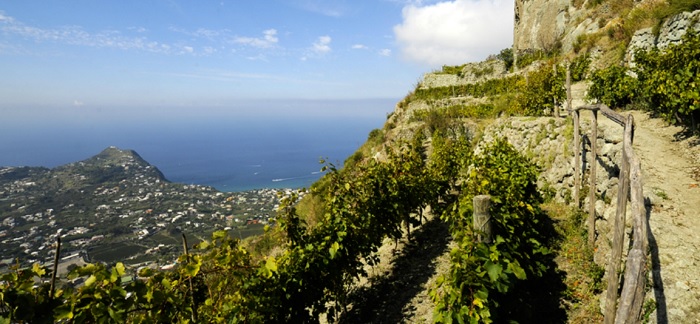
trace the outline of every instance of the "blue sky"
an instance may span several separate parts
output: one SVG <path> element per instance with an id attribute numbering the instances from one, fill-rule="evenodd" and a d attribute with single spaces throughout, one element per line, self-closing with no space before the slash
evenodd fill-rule
<path id="1" fill-rule="evenodd" d="M 411 90 L 423 74 L 446 64 L 453 65 L 480 60 L 512 44 L 513 1 L 491 0 L 417 1 L 385 0 L 284 0 L 194 1 L 159 0 L 145 1 L 92 1 L 23 0 L 0 2 L 0 110 L 7 118 L 22 109 L 63 108 L 104 110 L 140 107 L 165 107 L 185 110 L 194 107 L 233 107 L 240 102 L 262 100 L 347 100 L 389 98 L 398 100 Z"/>

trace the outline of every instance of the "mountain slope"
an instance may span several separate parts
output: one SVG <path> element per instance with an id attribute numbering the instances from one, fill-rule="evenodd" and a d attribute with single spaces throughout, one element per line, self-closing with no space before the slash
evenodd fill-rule
<path id="1" fill-rule="evenodd" d="M 17 258 L 24 264 L 52 261 L 53 245 L 59 235 L 62 239 L 62 256 L 82 251 L 87 252 L 92 261 L 111 262 L 117 260 L 135 259 L 145 261 L 160 258 L 165 262 L 173 261 L 181 251 L 181 232 L 197 237 L 206 237 L 217 228 L 245 226 L 248 218 L 257 223 L 274 217 L 274 206 L 278 201 L 275 189 L 246 193 L 222 193 L 210 187 L 172 183 L 154 166 L 145 161 L 134 151 L 109 147 L 91 158 L 50 169 L 39 167 L 0 167 L 0 257 L 7 265 Z M 256 229 L 242 231 L 246 233 L 262 233 L 262 224 Z"/>

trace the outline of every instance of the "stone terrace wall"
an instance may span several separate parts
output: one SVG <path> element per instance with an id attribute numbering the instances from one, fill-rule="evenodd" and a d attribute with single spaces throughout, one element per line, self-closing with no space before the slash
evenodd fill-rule
<path id="1" fill-rule="evenodd" d="M 638 49 L 643 49 L 647 50 L 655 47 L 662 50 L 672 44 L 680 43 L 681 39 L 686 33 L 688 29 L 692 28 L 697 31 L 700 31 L 700 9 L 693 12 L 683 12 L 666 20 L 659 29 L 658 36 L 654 34 L 652 27 L 639 30 L 633 35 L 625 55 L 625 61 L 630 66 L 634 66 L 634 51 Z"/>
<path id="2" fill-rule="evenodd" d="M 465 64 L 459 75 L 451 74 L 445 74 L 437 72 L 427 73 L 424 76 L 420 86 L 421 89 L 450 86 L 471 84 L 490 79 L 502 77 L 507 73 L 504 62 L 496 59 L 479 62 Z"/>

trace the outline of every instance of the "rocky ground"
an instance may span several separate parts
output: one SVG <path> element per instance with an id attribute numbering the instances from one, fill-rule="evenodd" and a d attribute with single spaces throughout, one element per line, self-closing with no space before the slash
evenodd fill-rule
<path id="1" fill-rule="evenodd" d="M 651 199 L 649 223 L 651 231 L 650 240 L 651 254 L 653 291 L 647 294 L 648 298 L 651 293 L 657 302 L 657 310 L 651 314 L 650 320 L 660 323 L 700 323 L 700 240 L 700 145 L 700 138 L 686 136 L 680 127 L 668 126 L 661 120 L 649 117 L 647 113 L 632 111 L 637 126 L 633 146 L 641 161 L 645 196 Z"/>
<path id="2" fill-rule="evenodd" d="M 688 136 L 680 127 L 669 126 L 661 120 L 639 111 L 627 111 L 622 114 L 632 114 L 636 123 L 634 148 L 642 163 L 644 194 L 648 199 L 650 234 L 650 266 L 648 299 L 656 300 L 657 307 L 649 317 L 649 322 L 666 323 L 700 323 L 700 234 L 700 180 L 700 138 Z M 449 234 L 439 220 L 431 220 L 418 230 L 413 242 L 399 242 L 398 246 L 388 241 L 380 251 L 381 263 L 369 269 L 370 278 L 359 283 L 350 297 L 350 310 L 340 322 L 411 323 L 432 322 L 433 303 L 428 296 L 439 274 L 448 270 Z M 564 201 L 573 184 L 572 150 L 566 148 L 570 143 L 570 123 L 562 118 L 503 118 L 495 121 L 486 131 L 485 140 L 498 136 L 506 136 L 516 148 L 533 158 L 544 171 L 540 181 L 540 189 L 547 183 L 554 195 L 554 200 Z M 596 203 L 599 229 L 596 262 L 603 265 L 607 262 L 611 227 L 607 222 L 615 208 L 617 179 L 614 165 L 620 156 L 622 128 L 601 116 L 599 123 L 598 148 L 604 153 L 598 162 L 598 194 L 601 198 Z M 574 85 L 574 106 L 584 103 L 586 84 Z M 591 125 L 591 113 L 582 113 L 582 133 L 587 135 Z M 582 201 L 585 207 L 588 203 L 587 199 Z"/>

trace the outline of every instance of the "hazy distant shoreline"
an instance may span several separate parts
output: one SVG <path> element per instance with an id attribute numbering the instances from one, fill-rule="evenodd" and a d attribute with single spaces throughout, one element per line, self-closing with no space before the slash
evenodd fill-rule
<path id="1" fill-rule="evenodd" d="M 47 120 L 26 120 L 15 122 L 5 119 L 0 128 L 0 166 L 36 166 L 53 167 L 89 158 L 109 146 L 135 150 L 147 161 L 161 170 L 167 179 L 173 182 L 211 186 L 221 191 L 234 192 L 265 188 L 294 188 L 307 187 L 321 177 L 319 160 L 323 159 L 339 165 L 363 143 L 372 129 L 381 127 L 386 117 L 382 109 L 387 107 L 385 102 L 371 110 L 363 106 L 354 117 L 347 111 L 350 107 L 343 106 L 343 111 L 334 116 L 331 111 L 341 108 L 328 107 L 326 114 L 312 116 L 266 115 L 263 109 L 260 116 L 243 118 L 215 114 L 182 120 L 175 117 L 160 120 L 135 118 L 131 121 L 107 120 L 63 122 L 57 119 L 54 124 Z"/>

